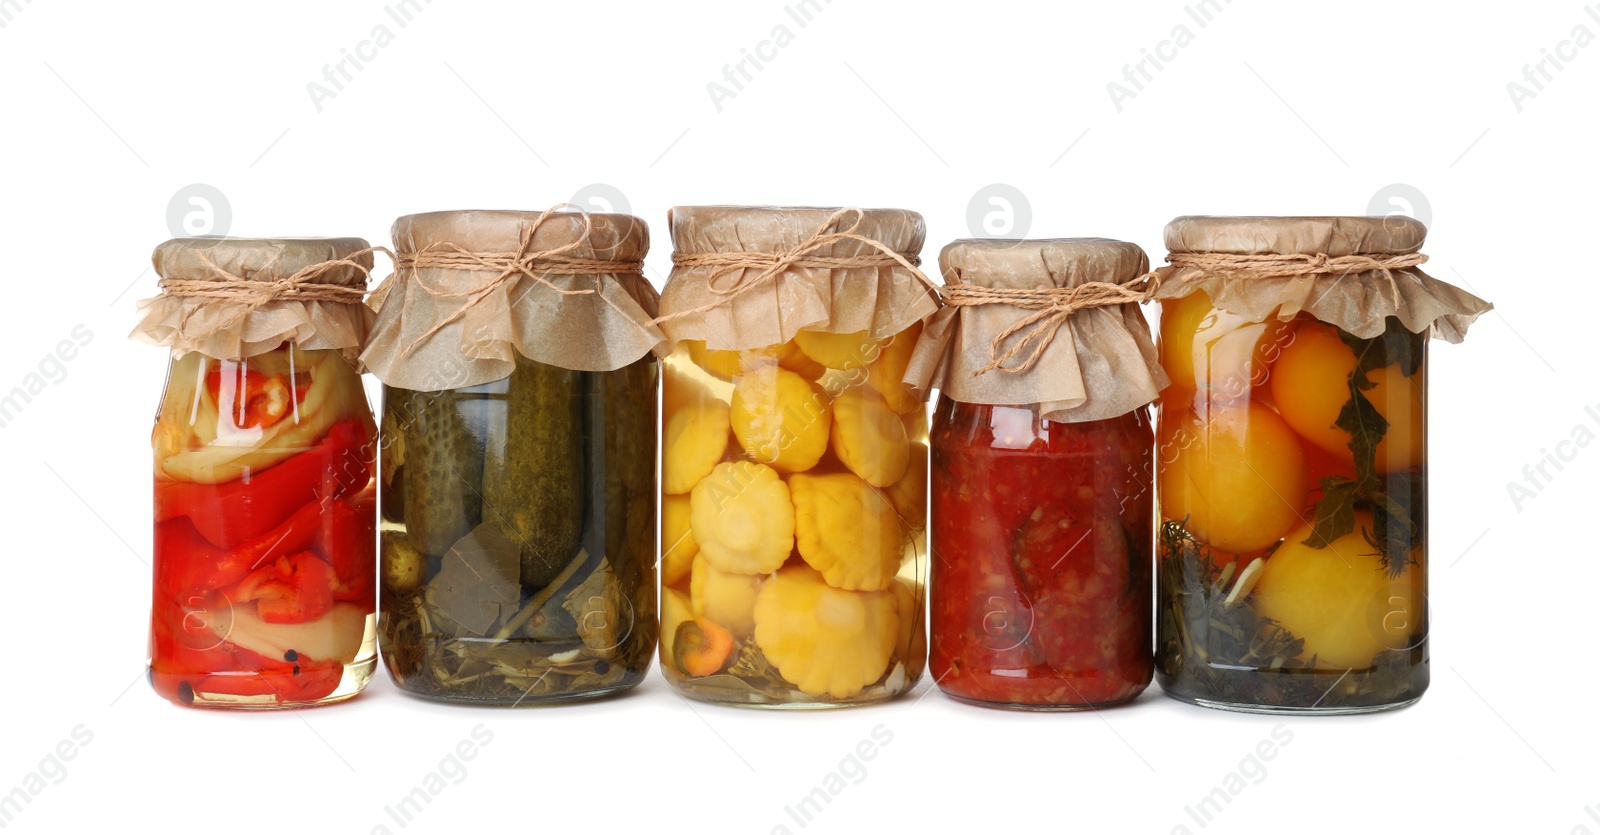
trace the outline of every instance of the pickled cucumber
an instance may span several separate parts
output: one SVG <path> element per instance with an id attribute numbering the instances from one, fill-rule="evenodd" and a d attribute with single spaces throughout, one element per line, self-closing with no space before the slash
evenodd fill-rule
<path id="1" fill-rule="evenodd" d="M 591 386 L 589 433 L 590 443 L 602 445 L 590 458 L 599 462 L 604 476 L 598 506 L 603 514 L 603 542 L 595 550 L 606 555 L 617 572 L 632 582 L 640 571 L 654 570 L 656 422 L 651 404 L 655 401 L 657 367 L 653 359 L 648 357 L 617 370 L 590 374 Z M 655 582 L 652 576 L 638 578 L 650 586 Z"/>
<path id="2" fill-rule="evenodd" d="M 479 523 L 481 516 L 480 484 L 484 463 L 483 446 L 469 422 L 469 413 L 482 407 L 477 397 L 449 391 L 421 392 L 386 387 L 386 411 L 393 410 L 404 437 L 406 465 L 400 468 L 403 479 L 403 510 L 408 535 L 414 546 L 430 556 L 441 556 Z"/>
<path id="3" fill-rule="evenodd" d="M 492 406 L 498 414 L 490 422 L 490 431 L 503 426 L 503 443 L 491 444 L 482 469 L 483 519 L 496 525 L 521 548 L 521 583 L 532 589 L 541 589 L 560 573 L 580 546 L 583 522 L 584 467 L 582 421 L 579 396 L 580 373 L 518 357 L 516 368 L 500 389 L 504 392 Z"/>

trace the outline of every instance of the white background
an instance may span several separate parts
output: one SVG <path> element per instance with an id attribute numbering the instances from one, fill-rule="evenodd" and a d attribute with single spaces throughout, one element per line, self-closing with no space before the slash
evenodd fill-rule
<path id="1" fill-rule="evenodd" d="M 0 700 L 0 794 L 42 769 L 51 778 L 6 830 L 56 832 L 139 827 L 176 831 L 369 832 L 407 794 L 480 724 L 493 738 L 404 831 L 796 831 L 1326 831 L 1600 831 L 1594 737 L 1597 449 L 1557 443 L 1600 430 L 1596 372 L 1595 137 L 1600 45 L 1561 44 L 1580 26 L 1600 37 L 1600 3 L 1432 4 L 1366 1 L 1329 4 L 1224 3 L 1203 28 L 1177 2 L 901 4 L 833 0 L 802 28 L 778 2 L 425 4 L 402 29 L 378 3 L 84 3 L 0 1 L 0 221 L 6 252 L 0 394 L 22 384 L 79 324 L 94 337 L 0 433 L 5 504 L 0 610 L 8 624 Z M 665 277 L 667 208 L 706 202 L 907 207 L 927 216 L 929 262 L 948 240 L 969 235 L 967 204 L 983 186 L 1007 183 L 1027 196 L 1031 236 L 1100 235 L 1139 242 L 1160 262 L 1162 224 L 1179 213 L 1349 214 L 1408 209 L 1431 223 L 1429 271 L 1496 302 L 1462 346 L 1436 345 L 1431 368 L 1433 687 L 1416 708 L 1365 718 L 1276 720 L 1183 707 L 1153 689 L 1131 706 L 1098 714 L 1021 715 L 960 706 L 928 688 L 887 706 L 798 716 L 688 705 L 653 674 L 632 696 L 574 707 L 513 711 L 437 706 L 401 696 L 381 671 L 367 694 L 340 707 L 260 716 L 183 710 L 156 698 L 143 680 L 150 574 L 149 428 L 167 361 L 161 350 L 126 341 L 137 299 L 155 292 L 148 253 L 170 235 L 168 201 L 192 183 L 213 185 L 229 203 L 232 235 L 360 235 L 382 244 L 396 215 L 449 208 L 545 208 L 596 182 L 613 186 L 655 230 L 654 280 Z M 785 814 L 878 727 L 893 738 L 806 828 Z M 1226 780 L 1280 721 L 1293 736 L 1205 827 L 1185 812 Z M 783 24 L 793 37 L 732 97 L 715 106 L 706 86 Z M 1106 86 L 1157 46 L 1172 59 L 1118 109 Z M 373 57 L 318 108 L 306 88 L 347 50 Z M 1570 59 L 1519 109 L 1506 87 L 1548 51 Z M 1548 451 L 1573 458 L 1518 507 L 1507 492 Z M 59 767 L 47 758 L 78 726 L 93 739 Z M 362 45 L 385 25 L 393 42 Z M 1159 45 L 1186 25 L 1185 46 Z"/>

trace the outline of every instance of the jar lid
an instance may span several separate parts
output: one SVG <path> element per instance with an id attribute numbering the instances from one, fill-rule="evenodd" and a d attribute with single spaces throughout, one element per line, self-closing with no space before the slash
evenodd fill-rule
<path id="1" fill-rule="evenodd" d="M 139 303 L 140 320 L 130 337 L 170 348 L 175 357 L 195 351 L 220 360 L 239 360 L 269 352 L 289 341 L 306 350 L 338 349 L 347 361 L 355 361 L 371 325 L 372 314 L 363 302 L 368 276 L 374 262 L 372 249 L 362 238 L 256 238 L 198 237 L 168 240 L 157 247 L 151 258 L 164 293 Z"/>
<path id="2" fill-rule="evenodd" d="M 921 214 L 901 209 L 723 206 L 675 207 L 669 214 L 674 249 L 674 270 L 662 293 L 661 326 L 672 341 L 701 340 L 714 350 L 745 350 L 787 342 L 800 330 L 847 334 L 865 331 L 873 339 L 890 338 L 929 316 L 937 307 L 933 283 L 918 267 L 926 232 Z"/>
<path id="3" fill-rule="evenodd" d="M 976 286 L 1014 289 L 1069 288 L 1092 282 L 1122 283 L 1134 279 L 1147 272 L 1149 265 L 1147 254 L 1137 244 L 1109 239 L 1092 238 L 1021 239 L 959 239 L 948 244 L 940 253 L 939 262 L 947 284 L 962 283 Z"/>
<path id="4" fill-rule="evenodd" d="M 936 388 L 955 401 L 996 405 L 1037 405 L 1043 417 L 1056 422 L 1080 422 L 1120 417 L 1151 402 L 1168 383 L 1139 303 L 1148 266 L 1147 255 L 1136 244 L 1101 238 L 1063 238 L 1035 240 L 965 239 L 948 244 L 940 254 L 947 304 L 925 327 L 905 378 L 921 391 Z M 973 292 L 971 288 L 1042 293 Z M 1054 292 L 1082 288 L 1077 294 Z"/>
<path id="5" fill-rule="evenodd" d="M 254 281 L 273 281 L 288 277 L 315 265 L 348 260 L 352 265 L 334 265 L 314 276 L 307 276 L 307 282 L 365 287 L 368 274 L 375 262 L 368 241 L 354 237 L 320 238 L 240 238 L 207 236 L 173 239 L 160 244 L 152 255 L 153 266 L 161 279 L 190 281 L 221 281 L 236 277 Z"/>
<path id="6" fill-rule="evenodd" d="M 547 251 L 566 246 L 574 247 L 563 254 L 568 257 L 625 262 L 642 261 L 649 249 L 648 227 L 642 219 L 627 214 L 564 212 L 552 213 L 541 222 L 542 211 L 460 210 L 423 213 L 402 216 L 393 223 L 391 234 L 397 255 L 415 253 L 432 245 L 446 243 L 476 252 L 515 252 L 523 243 L 524 236 L 530 234 L 529 251 Z"/>
<path id="7" fill-rule="evenodd" d="M 839 212 L 839 207 L 707 206 L 679 206 L 668 210 L 674 249 L 677 253 L 716 253 L 746 251 L 773 253 L 785 252 L 808 241 L 829 218 Z M 899 209 L 866 208 L 855 210 L 836 229 L 855 225 L 854 235 L 873 240 L 917 263 L 926 233 L 924 221 L 920 213 Z M 879 250 L 858 239 L 833 239 L 812 254 L 838 257 L 879 254 Z"/>
<path id="8" fill-rule="evenodd" d="M 1346 257 L 1355 255 L 1402 254 L 1419 252 L 1428 230 L 1421 222 L 1402 214 L 1384 217 L 1337 216 L 1272 217 L 1260 216 L 1185 216 L 1174 219 L 1165 227 L 1164 242 L 1170 253 L 1191 253 L 1208 252 L 1247 255 L 1276 254 L 1322 254 L 1332 257 Z"/>
<path id="9" fill-rule="evenodd" d="M 1470 323 L 1493 306 L 1466 291 L 1431 276 L 1419 269 L 1428 257 L 1420 253 L 1427 229 L 1420 221 L 1401 215 L 1382 217 L 1226 217 L 1184 216 L 1170 221 L 1164 232 L 1170 266 L 1161 269 L 1156 298 L 1173 299 L 1203 291 L 1216 307 L 1254 321 L 1289 321 L 1303 313 L 1365 340 L 1383 333 L 1391 316 L 1412 333 L 1426 332 L 1450 342 L 1461 342 Z"/>
<path id="10" fill-rule="evenodd" d="M 510 376 L 518 357 L 577 371 L 613 371 L 663 348 L 665 341 L 654 322 L 659 297 L 641 272 L 650 239 L 645 221 L 630 215 L 563 210 L 559 207 L 544 212 L 484 210 L 448 211 L 402 216 L 392 226 L 397 272 L 370 300 L 379 313 L 361 358 L 362 365 L 389 386 L 418 391 L 437 391 L 482 384 Z"/>

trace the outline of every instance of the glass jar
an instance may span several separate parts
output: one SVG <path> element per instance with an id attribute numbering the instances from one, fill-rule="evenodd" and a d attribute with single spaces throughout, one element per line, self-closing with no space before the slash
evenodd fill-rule
<path id="1" fill-rule="evenodd" d="M 963 403 L 942 395 L 935 411 L 932 444 L 932 542 L 936 555 L 930 575 L 931 671 L 943 692 L 962 700 L 992 706 L 1040 709 L 1080 709 L 1115 705 L 1135 698 L 1151 682 L 1151 554 L 1153 503 L 1150 476 L 1153 433 L 1147 406 L 1115 418 L 1075 423 L 1054 422 L 1042 417 L 1038 406 L 1003 406 Z"/>
<path id="2" fill-rule="evenodd" d="M 934 308 L 927 290 L 918 288 L 922 305 L 896 305 L 911 320 L 884 333 L 848 329 L 852 319 L 819 322 L 779 341 L 742 348 L 707 348 L 707 339 L 677 336 L 670 300 L 689 305 L 706 278 L 680 259 L 683 251 L 736 229 L 739 243 L 772 255 L 848 225 L 827 210 L 716 208 L 674 209 L 674 237 L 680 260 L 663 298 L 664 328 L 677 342 L 665 365 L 662 425 L 661 666 L 668 681 L 686 697 L 725 704 L 770 707 L 835 707 L 884 701 L 909 690 L 925 666 L 926 643 L 922 613 L 926 560 L 927 415 L 923 400 L 901 382 L 921 328 L 918 313 Z M 921 241 L 920 218 L 906 212 L 867 213 L 855 228 L 864 236 L 893 239 L 892 250 L 915 252 Z M 854 288 L 856 312 L 889 304 L 867 280 Z M 819 256 L 872 259 L 847 240 Z M 774 324 L 736 306 L 731 316 L 745 316 L 752 332 Z M 815 290 L 808 276 L 793 276 L 791 289 Z M 850 281 L 844 266 L 831 279 Z M 812 276 L 830 281 L 825 268 Z M 844 295 L 833 297 L 835 315 Z"/>
<path id="3" fill-rule="evenodd" d="M 632 687 L 644 678 L 654 646 L 653 510 L 655 423 L 648 405 L 656 397 L 657 367 L 653 356 L 610 372 L 578 372 L 518 357 L 511 376 L 487 384 L 433 392 L 384 387 L 382 562 L 382 655 L 397 685 L 410 693 L 442 700 L 511 705 L 601 696 Z"/>
<path id="4" fill-rule="evenodd" d="M 1487 305 L 1414 269 L 1426 229 L 1408 218 L 1180 218 L 1167 228 L 1174 267 L 1162 287 L 1159 351 L 1173 382 L 1158 407 L 1158 670 L 1162 688 L 1175 698 L 1207 706 L 1260 712 L 1353 713 L 1407 706 L 1428 687 L 1427 330 L 1459 334 Z M 1416 322 L 1419 309 L 1439 318 Z"/>
<path id="5" fill-rule="evenodd" d="M 1149 259 L 1136 244 L 1080 238 L 1036 240 L 965 240 L 953 242 L 940 254 L 946 306 L 931 322 L 917 358 L 938 358 L 933 384 L 941 390 L 932 432 L 931 675 L 947 695 L 977 705 L 1028 710 L 1081 710 L 1125 703 L 1144 691 L 1152 676 L 1153 429 L 1148 406 L 1165 382 L 1139 302 L 1144 297 Z"/>
<path id="6" fill-rule="evenodd" d="M 291 340 L 243 358 L 222 360 L 193 349 L 172 360 L 152 438 L 154 458 L 154 578 L 149 676 L 155 691 L 172 702 L 203 707 L 266 708 L 318 705 L 349 698 L 364 689 L 375 667 L 375 524 L 377 499 L 373 481 L 374 422 L 359 376 L 348 360 L 360 340 L 354 329 L 329 326 L 330 318 L 320 327 L 341 330 L 347 349 L 307 348 Z M 197 251 L 240 275 L 230 280 L 242 284 L 329 258 L 348 259 L 365 241 L 333 240 L 319 253 L 315 242 L 168 242 L 157 254 L 158 271 L 170 281 L 194 264 Z M 291 323 L 310 318 L 280 308 L 318 302 L 267 302 L 234 320 L 235 336 L 211 335 L 236 347 L 246 319 L 274 334 L 270 319 L 285 314 Z M 148 311 L 147 323 L 172 315 L 193 314 L 198 301 L 175 286 Z M 168 334 L 165 344 L 202 344 L 205 339 Z M 306 343 L 327 344 L 328 336 L 311 334 Z M 206 311 L 228 321 L 227 309 Z M 330 317 L 359 317 L 341 309 Z M 212 275 L 182 279 L 213 282 Z M 352 277 L 364 283 L 365 268 Z"/>
<path id="7" fill-rule="evenodd" d="M 901 387 L 894 368 L 903 370 L 919 326 L 886 339 L 802 331 L 791 342 L 747 351 L 711 351 L 698 342 L 682 343 L 667 360 L 662 465 L 662 670 L 678 690 L 707 701 L 782 706 L 853 704 L 884 700 L 908 689 L 922 667 L 921 624 L 928 436 L 925 406 Z"/>
<path id="8" fill-rule="evenodd" d="M 395 225 L 399 281 L 384 300 L 364 360 L 385 383 L 380 452 L 380 641 L 385 665 L 401 690 L 429 699 L 487 705 L 527 705 L 604 696 L 636 686 L 647 672 L 656 642 L 654 543 L 657 361 L 651 350 L 659 335 L 624 345 L 627 329 L 654 316 L 654 294 L 637 270 L 648 244 L 642 222 L 625 215 L 510 212 L 445 212 L 401 218 Z M 582 306 L 567 300 L 615 293 L 610 302 Z M 624 322 L 601 319 L 628 305 L 638 307 Z M 493 299 L 501 291 L 504 304 L 473 305 L 463 299 Z M 508 286 L 509 276 L 544 275 Z M 443 264 L 427 260 L 427 252 L 446 253 Z"/>

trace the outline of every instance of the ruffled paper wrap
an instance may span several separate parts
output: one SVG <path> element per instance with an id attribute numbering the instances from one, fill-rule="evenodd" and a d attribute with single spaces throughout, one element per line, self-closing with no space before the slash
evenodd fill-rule
<path id="1" fill-rule="evenodd" d="M 665 338 L 651 322 L 656 315 L 659 295 L 638 271 L 597 274 L 561 274 L 559 266 L 539 270 L 549 285 L 523 274 L 502 282 L 470 306 L 468 294 L 498 281 L 500 273 L 433 267 L 401 268 L 371 300 L 379 315 L 361 360 L 363 367 L 389 386 L 418 391 L 438 391 L 482 384 L 510 376 L 517 354 L 542 363 L 580 371 L 613 371 L 665 347 Z M 560 254 L 561 258 L 624 262 L 641 262 L 649 247 L 648 230 L 642 219 L 622 214 L 588 214 L 591 230 L 586 239 L 583 213 L 558 211 L 536 226 L 539 212 L 495 211 L 452 211 L 403 216 L 393 224 L 392 235 L 398 260 L 437 244 L 452 244 L 470 252 L 501 255 L 517 253 L 530 229 L 533 237 L 526 250 L 547 252 L 580 240 L 581 245 Z"/>
<path id="2" fill-rule="evenodd" d="M 845 333 L 865 331 L 874 339 L 889 338 L 938 310 L 935 292 L 922 277 L 898 264 L 836 268 L 795 265 L 732 299 L 713 289 L 713 274 L 719 287 L 736 286 L 762 272 L 753 268 L 726 269 L 707 265 L 675 266 L 661 297 L 662 328 L 672 341 L 704 340 L 712 350 L 746 350 L 787 342 L 800 330 Z M 676 254 L 760 252 L 774 254 L 787 253 L 811 239 L 838 208 L 812 208 L 703 206 L 673 208 L 668 216 Z M 925 238 L 924 219 L 915 212 L 892 209 L 862 209 L 855 234 L 875 241 L 916 263 Z M 824 259 L 883 256 L 881 250 L 859 241 L 840 239 L 807 254 Z M 840 217 L 829 230 L 842 232 L 855 223 L 857 215 L 851 210 Z"/>
<path id="3" fill-rule="evenodd" d="M 195 351 L 220 360 L 239 360 L 268 353 L 288 340 L 307 350 L 335 349 L 354 365 L 374 318 L 364 304 L 277 299 L 257 305 L 241 300 L 161 295 L 139 302 L 139 323 L 129 336 L 144 342 L 169 347 L 175 357 Z M 359 238 L 252 238 L 175 238 L 158 246 L 151 259 L 159 277 L 177 281 L 221 281 L 227 274 L 252 281 L 281 281 L 310 266 L 332 261 L 352 260 L 357 266 L 338 265 L 314 278 L 314 283 L 364 287 L 374 259 L 367 242 Z"/>
<path id="4" fill-rule="evenodd" d="M 1181 298 L 1201 289 L 1216 307 L 1258 322 L 1274 317 L 1286 321 L 1303 311 L 1360 338 L 1372 338 L 1384 332 L 1386 316 L 1395 316 L 1412 333 L 1428 332 L 1453 344 L 1462 341 L 1470 324 L 1493 305 L 1459 288 L 1429 276 L 1416 266 L 1391 270 L 1393 285 L 1382 271 L 1267 277 L 1254 273 L 1211 272 L 1191 266 L 1174 265 L 1162 269 L 1157 299 Z M 1178 217 L 1165 228 L 1165 243 L 1170 253 L 1219 253 L 1240 255 L 1323 254 L 1333 258 L 1363 255 L 1379 258 L 1420 252 L 1427 228 L 1413 218 L 1398 215 L 1387 217 Z"/>
<path id="5" fill-rule="evenodd" d="M 991 363 L 994 337 L 1034 312 L 1006 304 L 951 306 L 941 310 L 926 324 L 904 381 L 924 391 L 935 388 L 958 402 L 998 405 L 1037 405 L 1044 419 L 1061 422 L 1081 422 L 1118 417 L 1151 402 L 1168 383 L 1146 321 L 1137 303 L 1078 309 L 1068 316 L 1034 365 L 1018 372 L 999 368 L 977 373 Z M 1090 282 L 1123 283 L 1143 275 L 1148 269 L 1147 255 L 1135 244 L 1103 239 L 1024 240 L 957 240 L 940 253 L 940 265 L 947 286 L 962 285 L 1010 289 L 1073 288 Z"/>

